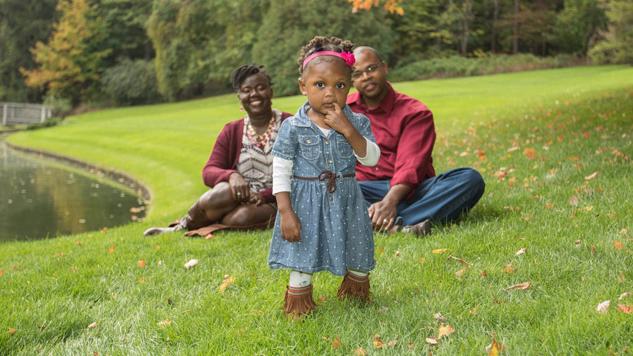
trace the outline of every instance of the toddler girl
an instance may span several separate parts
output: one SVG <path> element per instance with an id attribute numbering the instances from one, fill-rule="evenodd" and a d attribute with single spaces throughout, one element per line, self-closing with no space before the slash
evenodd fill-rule
<path id="1" fill-rule="evenodd" d="M 277 198 L 278 210 L 269 257 L 270 268 L 291 268 L 290 278 L 285 297 L 284 313 L 296 316 L 310 313 L 315 306 L 312 296 L 311 274 L 325 269 L 344 278 L 338 292 L 338 298 L 352 297 L 364 301 L 369 299 L 369 272 L 375 266 L 372 228 L 365 201 L 355 177 L 356 160 L 367 167 L 376 165 L 380 152 L 370 128 L 369 119 L 361 114 L 353 113 L 345 103 L 351 84 L 351 70 L 354 60 L 351 42 L 334 37 L 317 36 L 301 49 L 298 62 L 300 74 L 299 83 L 301 93 L 307 97 L 307 101 L 294 116 L 289 118 L 282 124 L 273 148 L 273 192 Z"/>

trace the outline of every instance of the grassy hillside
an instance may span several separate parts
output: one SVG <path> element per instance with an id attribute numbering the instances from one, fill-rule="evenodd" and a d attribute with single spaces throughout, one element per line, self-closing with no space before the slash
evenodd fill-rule
<path id="1" fill-rule="evenodd" d="M 116 229 L 36 242 L 3 244 L 0 249 L 0 322 L 0 353 L 229 353 L 233 354 L 324 353 L 388 353 L 481 354 L 494 337 L 509 354 L 630 353 L 633 315 L 622 312 L 633 305 L 633 295 L 618 301 L 618 296 L 633 289 L 633 225 L 631 221 L 633 186 L 629 178 L 633 175 L 633 68 L 612 66 L 563 69 L 448 80 L 398 83 L 396 88 L 424 101 L 435 112 L 438 136 L 434 158 L 438 171 L 471 165 L 481 170 L 487 183 L 485 196 L 469 217 L 458 224 L 440 227 L 427 239 L 415 239 L 408 235 L 376 236 L 377 267 L 372 276 L 373 303 L 366 307 L 336 300 L 335 295 L 340 279 L 323 273 L 315 277 L 315 296 L 320 305 L 317 314 L 299 322 L 288 322 L 280 311 L 287 272 L 271 272 L 266 265 L 270 232 L 224 233 L 212 240 L 188 239 L 176 234 L 145 239 L 140 234 L 147 225 L 166 222 L 180 215 L 203 190 L 198 173 L 222 124 L 241 115 L 234 95 L 188 102 L 94 112 L 71 118 L 59 127 L 11 136 L 10 142 L 68 155 L 130 174 L 149 186 L 154 198 L 148 220 Z M 275 107 L 292 112 L 303 101 L 301 97 L 275 99 Z M 425 338 L 437 336 L 442 326 L 450 325 L 454 332 L 432 347 Z M 612 303 L 606 314 L 597 313 L 596 306 L 607 299 Z M 189 271 L 182 265 L 193 257 L 201 262 Z M 507 287 L 528 281 L 530 286 L 524 290 Z M 446 320 L 437 321 L 434 314 L 441 313 Z"/>

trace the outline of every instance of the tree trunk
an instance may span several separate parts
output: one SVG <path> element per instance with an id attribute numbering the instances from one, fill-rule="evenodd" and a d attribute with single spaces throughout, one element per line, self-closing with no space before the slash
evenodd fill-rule
<path id="1" fill-rule="evenodd" d="M 468 49 L 469 31 L 469 27 L 472 15 L 472 0 L 465 0 L 462 6 L 462 35 L 460 51 L 461 55 L 466 55 Z"/>
<path id="2" fill-rule="evenodd" d="M 518 25 L 519 19 L 519 0 L 514 0 L 514 7 L 513 28 L 512 45 L 514 54 L 518 53 L 518 44 L 519 32 L 518 34 L 519 28 L 519 23 Z"/>
<path id="3" fill-rule="evenodd" d="M 497 22 L 499 14 L 499 4 L 498 0 L 493 0 L 494 8 L 493 12 L 493 16 L 491 32 L 491 41 L 490 45 L 491 51 L 492 53 L 496 53 L 496 36 Z"/>

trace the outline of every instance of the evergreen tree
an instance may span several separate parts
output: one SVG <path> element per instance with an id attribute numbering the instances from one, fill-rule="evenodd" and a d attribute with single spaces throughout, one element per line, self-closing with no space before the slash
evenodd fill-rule
<path id="1" fill-rule="evenodd" d="M 27 85 L 33 87 L 45 87 L 51 95 L 69 99 L 76 105 L 86 95 L 95 89 L 94 86 L 98 81 L 100 73 L 103 69 L 101 60 L 109 54 L 109 49 L 96 48 L 95 44 L 101 43 L 104 32 L 100 29 L 101 23 L 98 19 L 91 17 L 91 7 L 86 0 L 60 0 L 57 9 L 61 14 L 61 18 L 54 26 L 54 30 L 47 44 L 38 41 L 32 51 L 35 60 L 40 67 L 32 70 L 24 69 L 20 70 L 25 76 Z"/>
<path id="2" fill-rule="evenodd" d="M 39 89 L 29 89 L 24 82 L 24 78 L 20 73 L 20 68 L 32 69 L 36 66 L 29 49 L 38 41 L 44 41 L 49 37 L 54 23 L 57 17 L 55 10 L 56 0 L 0 0 L 0 101 L 36 102 L 41 100 L 41 93 Z"/>
<path id="3" fill-rule="evenodd" d="M 279 95 L 285 95 L 298 93 L 297 79 L 299 74 L 297 60 L 299 49 L 316 35 L 327 36 L 336 36 L 351 40 L 357 45 L 367 45 L 378 49 L 386 58 L 390 57 L 395 33 L 390 29 L 391 21 L 387 18 L 385 9 L 379 8 L 352 13 L 348 3 L 335 0 L 312 1 L 290 0 L 277 0 L 272 2 L 259 30 L 257 40 L 253 50 L 253 57 L 260 63 L 265 65 L 275 82 L 275 92 Z"/>
<path id="4" fill-rule="evenodd" d="M 229 73 L 236 67 L 251 60 L 251 50 L 255 42 L 257 34 L 260 30 L 261 19 L 269 2 L 262 0 L 253 1 L 245 0 L 228 1 L 216 0 L 183 2 L 175 0 L 157 0 L 154 5 L 154 9 L 148 23 L 148 33 L 156 51 L 156 67 L 160 93 L 171 100 L 228 90 Z"/>
<path id="5" fill-rule="evenodd" d="M 633 3 L 629 0 L 612 0 L 607 2 L 608 8 L 607 15 L 610 21 L 608 31 L 605 35 L 606 37 L 605 41 L 599 43 L 592 49 L 590 54 L 592 59 L 600 63 L 620 63 L 633 64 Z"/>

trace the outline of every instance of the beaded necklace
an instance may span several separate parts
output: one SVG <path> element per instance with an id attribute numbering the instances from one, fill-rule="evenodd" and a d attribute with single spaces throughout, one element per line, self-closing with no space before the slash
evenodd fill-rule
<path id="1" fill-rule="evenodd" d="M 273 116 L 269 121 L 268 126 L 266 130 L 263 134 L 257 134 L 253 127 L 249 117 L 246 133 L 248 138 L 250 142 L 256 145 L 261 149 L 264 149 L 270 140 L 272 135 L 273 130 L 275 123 L 275 117 L 273 112 Z"/>

